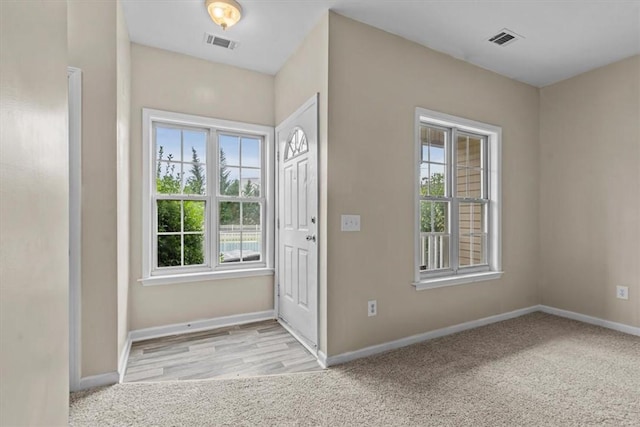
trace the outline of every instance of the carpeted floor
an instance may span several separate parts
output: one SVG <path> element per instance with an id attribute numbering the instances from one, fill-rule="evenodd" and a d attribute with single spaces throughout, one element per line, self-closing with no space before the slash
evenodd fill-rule
<path id="1" fill-rule="evenodd" d="M 423 343 L 331 368 L 323 372 L 239 379 L 124 384 L 72 394 L 70 425 L 75 426 L 239 426 L 245 425 L 410 426 L 438 425 L 443 426 L 582 426 L 587 425 L 640 426 L 640 338 L 541 313 L 529 315 Z"/>

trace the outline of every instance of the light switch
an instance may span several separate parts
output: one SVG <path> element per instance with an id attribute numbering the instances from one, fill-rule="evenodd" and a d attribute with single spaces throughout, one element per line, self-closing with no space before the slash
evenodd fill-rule
<path id="1" fill-rule="evenodd" d="M 341 215 L 341 231 L 360 231 L 360 215 Z"/>

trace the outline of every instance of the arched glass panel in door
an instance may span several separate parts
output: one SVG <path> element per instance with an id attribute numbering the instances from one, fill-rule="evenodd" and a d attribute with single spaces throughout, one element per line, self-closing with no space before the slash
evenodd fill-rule
<path id="1" fill-rule="evenodd" d="M 284 159 L 285 161 L 305 153 L 308 152 L 308 145 L 307 138 L 304 132 L 300 127 L 296 127 L 289 136 L 286 146 Z"/>

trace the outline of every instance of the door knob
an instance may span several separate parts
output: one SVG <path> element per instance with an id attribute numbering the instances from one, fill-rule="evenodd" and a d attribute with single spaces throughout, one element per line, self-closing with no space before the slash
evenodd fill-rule
<path id="1" fill-rule="evenodd" d="M 314 235 L 307 235 L 306 238 L 307 241 L 311 241 L 315 242 L 316 240 L 316 236 Z"/>

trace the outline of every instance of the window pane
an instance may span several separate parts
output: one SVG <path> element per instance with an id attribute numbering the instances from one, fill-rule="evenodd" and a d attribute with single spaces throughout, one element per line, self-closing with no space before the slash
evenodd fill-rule
<path id="1" fill-rule="evenodd" d="M 239 137 L 235 136 L 225 135 L 219 135 L 220 155 L 220 164 L 222 169 L 225 166 L 240 166 L 240 158 L 239 154 L 240 146 Z"/>
<path id="2" fill-rule="evenodd" d="M 156 192 L 162 194 L 180 194 L 181 190 L 181 165 L 178 163 L 158 162 L 156 170 Z"/>
<path id="3" fill-rule="evenodd" d="M 467 166 L 468 150 L 468 137 L 465 135 L 458 135 L 457 139 L 456 148 L 456 158 L 458 166 Z"/>
<path id="4" fill-rule="evenodd" d="M 242 138 L 241 144 L 242 154 L 242 167 L 254 167 L 261 168 L 260 153 L 260 140 L 253 138 Z"/>
<path id="5" fill-rule="evenodd" d="M 157 237 L 157 257 L 158 267 L 162 267 L 181 266 L 181 235 L 162 235 Z"/>
<path id="6" fill-rule="evenodd" d="M 482 167 L 481 162 L 482 139 L 470 137 L 469 139 L 468 152 L 468 162 L 467 166 L 479 168 Z"/>
<path id="7" fill-rule="evenodd" d="M 486 264 L 486 236 L 485 227 L 486 204 L 480 203 L 460 203 L 459 210 L 459 261 L 461 267 L 482 264 Z"/>
<path id="8" fill-rule="evenodd" d="M 261 208 L 260 203 L 243 203 L 242 210 L 242 261 L 257 261 L 261 259 L 262 243 L 261 234 L 262 236 L 261 217 Z"/>
<path id="9" fill-rule="evenodd" d="M 445 165 L 430 164 L 429 189 L 429 194 L 432 196 L 445 196 Z"/>
<path id="10" fill-rule="evenodd" d="M 205 252 L 204 245 L 204 235 L 200 234 L 185 234 L 184 237 L 184 265 L 193 265 L 204 264 L 204 256 Z"/>
<path id="11" fill-rule="evenodd" d="M 483 197 L 483 178 L 484 170 L 472 168 L 457 168 L 457 190 L 456 194 L 458 197 L 481 198 Z"/>
<path id="12" fill-rule="evenodd" d="M 251 169 L 243 168 L 241 171 L 241 192 L 243 197 L 259 197 L 261 189 L 261 178 L 260 180 L 261 171 L 258 169 Z"/>
<path id="13" fill-rule="evenodd" d="M 420 270 L 433 270 L 450 268 L 450 235 L 423 235 L 421 238 L 421 263 Z"/>
<path id="14" fill-rule="evenodd" d="M 478 168 L 483 167 L 482 162 L 482 154 L 483 138 L 464 135 L 459 135 L 457 139 L 457 160 L 458 166 L 470 167 L 474 167 Z"/>
<path id="15" fill-rule="evenodd" d="M 239 196 L 240 176 L 240 169 L 236 167 L 228 167 L 220 170 L 220 195 Z"/>
<path id="16" fill-rule="evenodd" d="M 431 147 L 430 145 L 430 156 L 431 162 L 440 163 L 444 164 L 446 161 L 445 152 L 444 147 L 441 147 L 432 145 Z"/>
<path id="17" fill-rule="evenodd" d="M 239 229 L 240 223 L 240 202 L 221 202 L 219 212 L 219 220 L 221 228 L 228 226 L 236 226 L 236 229 Z"/>
<path id="18" fill-rule="evenodd" d="M 221 202 L 219 208 L 219 249 L 221 262 L 235 262 L 240 261 L 241 251 L 241 226 L 240 207 L 241 203 L 237 202 Z"/>
<path id="19" fill-rule="evenodd" d="M 420 196 L 429 196 L 429 169 L 430 163 L 422 163 L 420 166 Z"/>
<path id="20" fill-rule="evenodd" d="M 426 232 L 449 233 L 449 202 L 437 202 L 421 201 L 421 213 L 420 218 L 421 228 L 421 232 Z"/>
<path id="21" fill-rule="evenodd" d="M 198 194 L 202 195 L 206 194 L 206 170 L 205 165 L 201 163 L 195 164 L 183 163 L 184 173 L 184 194 Z"/>
<path id="22" fill-rule="evenodd" d="M 156 160 L 165 160 L 182 161 L 181 152 L 181 133 L 180 129 L 167 128 L 158 126 L 156 129 Z"/>
<path id="23" fill-rule="evenodd" d="M 184 231 L 187 232 L 200 231 L 204 231 L 205 215 L 205 201 L 184 201 L 183 207 L 184 219 Z"/>
<path id="24" fill-rule="evenodd" d="M 183 130 L 183 161 L 198 163 L 206 163 L 206 147 L 207 133 L 205 132 L 199 131 Z"/>
<path id="25" fill-rule="evenodd" d="M 420 167 L 420 174 L 421 196 L 445 196 L 446 192 L 445 170 L 445 166 L 431 163 L 423 163 Z"/>
<path id="26" fill-rule="evenodd" d="M 429 127 L 429 135 L 428 139 L 430 145 L 438 147 L 444 147 L 446 135 L 446 131 L 439 129 Z M 431 161 L 435 161 L 432 158 Z"/>
<path id="27" fill-rule="evenodd" d="M 259 230 L 261 226 L 261 210 L 260 203 L 252 203 L 243 203 L 242 216 L 243 230 Z"/>
<path id="28" fill-rule="evenodd" d="M 459 226 L 460 234 L 467 233 L 480 233 L 484 232 L 484 225 L 485 221 L 484 218 L 486 205 L 483 203 L 460 203 L 459 208 Z"/>
<path id="29" fill-rule="evenodd" d="M 467 234 L 460 236 L 459 253 L 459 259 L 460 267 L 464 267 L 487 264 L 486 255 L 486 241 L 487 239 L 486 234 L 473 235 Z"/>
<path id="30" fill-rule="evenodd" d="M 157 200 L 157 232 L 181 232 L 181 222 L 180 218 L 181 214 L 181 202 L 178 200 Z"/>

